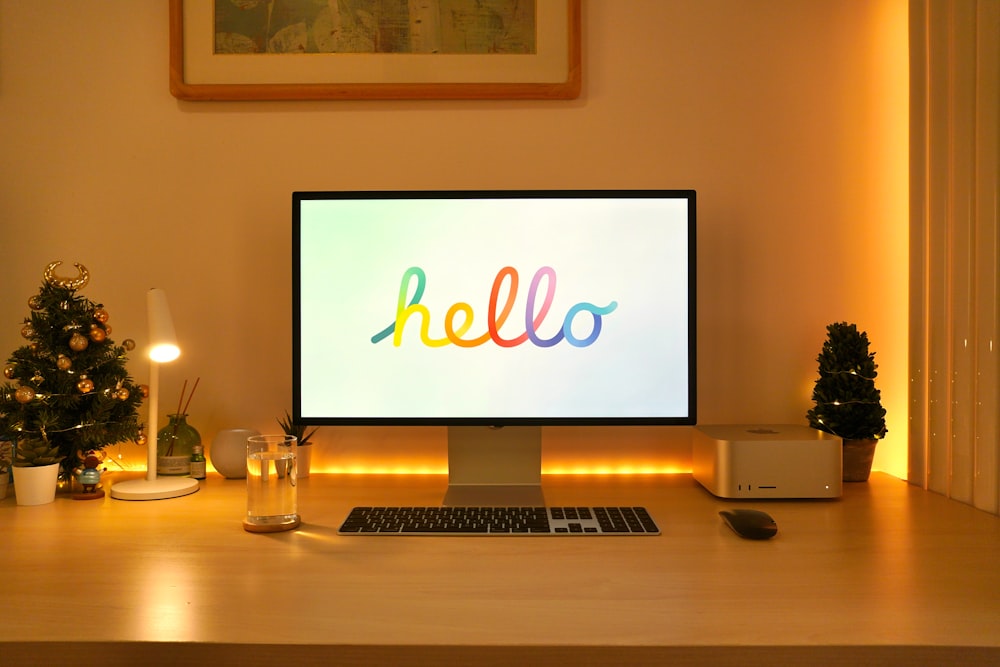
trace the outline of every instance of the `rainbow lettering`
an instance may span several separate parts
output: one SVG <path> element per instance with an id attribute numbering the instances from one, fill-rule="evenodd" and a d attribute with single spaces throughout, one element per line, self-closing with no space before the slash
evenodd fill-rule
<path id="1" fill-rule="evenodd" d="M 529 288 L 525 311 L 525 332 L 513 338 L 502 338 L 500 331 L 511 312 L 518 289 L 519 278 L 517 270 L 508 266 L 498 271 L 493 283 L 488 308 L 487 331 L 474 338 L 463 338 L 471 327 L 474 315 L 472 306 L 464 302 L 457 302 L 448 308 L 444 321 L 445 338 L 430 338 L 429 331 L 431 315 L 428 308 L 420 303 L 427 281 L 425 272 L 419 267 L 410 267 L 403 274 L 398 295 L 396 320 L 370 339 L 375 345 L 392 334 L 394 347 L 401 346 L 404 326 L 411 317 L 418 316 L 420 320 L 420 339 L 426 347 L 442 347 L 450 344 L 468 348 L 477 347 L 491 340 L 501 347 L 512 348 L 529 341 L 537 347 L 551 347 L 564 340 L 574 347 L 587 347 L 596 341 L 602 329 L 602 318 L 615 310 L 618 304 L 615 300 L 603 308 L 583 301 L 572 306 L 565 315 L 562 328 L 550 338 L 542 339 L 537 334 L 552 305 L 556 287 L 556 271 L 550 267 L 542 267 L 535 273 Z M 582 312 L 589 312 L 593 317 L 593 328 L 586 338 L 577 338 L 570 329 L 574 318 Z M 510 284 L 504 305 L 498 310 L 501 288 L 509 278 Z M 535 308 L 541 283 L 547 277 L 544 297 L 536 314 Z M 413 278 L 417 281 L 412 299 L 406 304 L 410 283 Z M 462 316 L 456 325 L 457 315 Z"/>

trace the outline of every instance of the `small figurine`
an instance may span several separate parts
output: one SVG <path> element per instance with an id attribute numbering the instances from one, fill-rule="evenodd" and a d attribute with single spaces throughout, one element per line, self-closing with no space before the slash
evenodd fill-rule
<path id="1" fill-rule="evenodd" d="M 78 470 L 77 475 L 77 479 L 83 489 L 83 492 L 73 494 L 73 498 L 77 500 L 89 500 L 101 498 L 105 496 L 105 492 L 101 489 L 97 489 L 103 471 L 100 467 L 103 461 L 102 453 L 94 450 L 89 450 L 86 455 L 78 454 L 82 460 L 83 468 Z"/>

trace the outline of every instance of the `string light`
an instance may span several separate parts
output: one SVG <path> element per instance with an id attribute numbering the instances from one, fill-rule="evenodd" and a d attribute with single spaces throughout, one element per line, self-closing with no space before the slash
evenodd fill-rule
<path id="1" fill-rule="evenodd" d="M 861 374 L 855 370 L 842 370 L 838 371 L 820 370 L 818 375 L 823 376 L 850 375 L 855 376 L 861 379 L 874 382 L 876 378 L 875 376 L 869 377 Z"/>
<path id="2" fill-rule="evenodd" d="M 31 435 L 37 434 L 45 436 L 49 433 L 58 434 L 70 432 L 76 430 L 80 430 L 88 428 L 103 427 L 116 424 L 118 422 L 98 422 L 90 422 L 78 424 L 63 429 L 42 428 L 37 431 L 33 431 L 24 429 L 23 424 L 18 424 L 14 427 L 18 432 Z"/>
<path id="3" fill-rule="evenodd" d="M 856 400 L 835 401 L 829 402 L 819 401 L 815 401 L 817 405 L 832 406 L 838 407 L 842 406 L 859 404 L 860 405 L 874 405 L 878 404 L 878 401 L 854 399 Z"/>

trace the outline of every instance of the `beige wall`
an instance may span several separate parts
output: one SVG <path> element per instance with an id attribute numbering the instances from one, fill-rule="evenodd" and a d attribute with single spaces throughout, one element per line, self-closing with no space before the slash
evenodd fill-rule
<path id="1" fill-rule="evenodd" d="M 699 403 L 701 422 L 803 422 L 827 322 L 856 321 L 873 339 L 890 429 L 875 464 L 903 477 L 906 469 L 907 90 L 906 0 L 584 0 L 584 92 L 577 101 L 187 103 L 174 100 L 167 88 L 167 2 L 0 0 L 0 240 L 4 269 L 0 286 L 0 354 L 21 346 L 20 324 L 48 261 L 83 262 L 93 275 L 85 294 L 109 309 L 114 339 L 145 340 L 144 293 L 152 285 L 166 289 L 186 353 L 162 373 L 164 411 L 177 401 L 182 381 L 201 378 L 190 416 L 207 441 L 220 427 L 247 426 L 269 431 L 290 401 L 290 192 L 297 189 L 453 188 L 696 188 L 699 192 Z M 549 468 L 684 469 L 690 464 L 689 429 L 554 430 L 545 437 Z M 315 460 L 326 468 L 442 467 L 443 430 L 327 429 L 320 432 Z M 128 444 L 110 449 L 130 464 L 144 461 L 141 448 Z M 128 368 L 142 382 L 149 372 L 136 354 Z"/>

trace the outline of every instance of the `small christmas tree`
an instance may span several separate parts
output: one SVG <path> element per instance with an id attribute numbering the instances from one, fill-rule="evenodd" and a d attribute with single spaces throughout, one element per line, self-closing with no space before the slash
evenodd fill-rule
<path id="1" fill-rule="evenodd" d="M 828 337 L 817 359 L 819 366 L 819 377 L 816 381 L 812 396 L 815 406 L 806 413 L 811 426 L 847 440 L 882 439 L 887 432 L 885 420 L 886 412 L 880 403 L 880 392 L 875 386 L 877 371 L 874 352 L 869 352 L 869 341 L 866 332 L 858 332 L 856 325 L 842 322 L 827 325 Z"/>
<path id="2" fill-rule="evenodd" d="M 30 317 L 25 318 L 20 334 L 29 342 L 13 352 L 4 368 L 4 377 L 17 383 L 5 383 L 0 391 L 0 435 L 16 442 L 17 458 L 15 465 L 43 465 L 59 459 L 67 472 L 80 464 L 84 452 L 127 440 L 144 441 L 138 408 L 147 392 L 146 388 L 134 384 L 126 369 L 126 353 L 134 348 L 134 342 L 127 339 L 118 347 L 110 338 L 109 314 L 102 306 L 76 293 L 89 282 L 89 272 L 77 263 L 78 278 L 59 278 L 54 272 L 61 262 L 52 262 L 45 270 L 43 283 L 39 293 L 29 299 Z"/>

